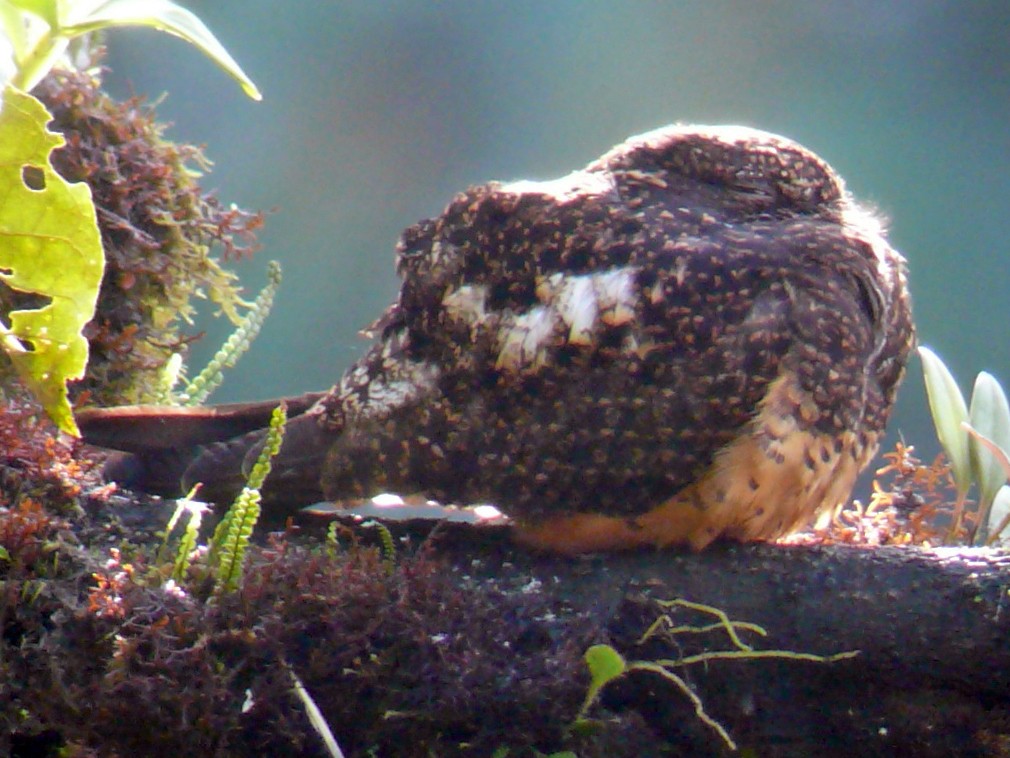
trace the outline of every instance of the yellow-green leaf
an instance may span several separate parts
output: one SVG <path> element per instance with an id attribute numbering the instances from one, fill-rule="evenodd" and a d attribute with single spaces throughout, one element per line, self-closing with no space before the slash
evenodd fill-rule
<path id="1" fill-rule="evenodd" d="M 22 5 L 34 5 L 30 3 L 19 3 L 12 0 L 0 0 L 0 22 L 3 34 L 11 48 L 12 60 L 8 65 L 19 66 L 28 54 L 34 37 L 47 23 L 42 19 L 52 17 L 48 9 L 58 0 L 42 0 L 43 7 L 35 9 L 31 7 L 23 10 Z M 15 72 L 14 68 L 7 69 L 6 63 L 2 72 L 5 85 Z M 35 23 L 30 23 L 30 18 L 26 13 L 34 17 Z"/>
<path id="2" fill-rule="evenodd" d="M 591 681 L 583 710 L 594 701 L 601 689 L 609 682 L 624 674 L 627 670 L 627 663 L 617 650 L 606 644 L 598 644 L 590 647 L 585 651 L 584 658 L 591 674 Z"/>
<path id="3" fill-rule="evenodd" d="M 0 342 L 24 381 L 63 431 L 78 434 L 67 398 L 66 381 L 83 377 L 89 346 L 82 333 L 83 326 L 92 318 L 104 268 L 104 259 L 90 190 L 84 183 L 69 184 L 50 166 L 50 151 L 63 144 L 63 137 L 45 128 L 51 117 L 42 104 L 31 96 L 9 87 L 3 91 L 3 106 L 0 112 L 0 280 L 15 290 L 40 296 L 44 302 L 38 307 L 18 310 L 2 315 L 10 321 L 0 324 Z"/>
<path id="4" fill-rule="evenodd" d="M 189 42 L 202 51 L 238 82 L 249 97 L 255 100 L 261 100 L 262 96 L 255 85 L 202 21 L 191 12 L 169 0 L 108 0 L 80 16 L 66 19 L 58 32 L 62 36 L 71 37 L 115 26 L 145 26 L 177 36 Z"/>
<path id="5" fill-rule="evenodd" d="M 1004 485 L 997 493 L 990 511 L 988 525 L 988 539 L 987 544 L 994 544 L 999 543 L 1006 547 L 1006 542 L 1010 539 L 1010 535 L 1005 534 L 1010 523 L 1010 486 Z"/>
<path id="6" fill-rule="evenodd" d="M 939 357 L 930 349 L 920 346 L 918 350 L 922 363 L 928 400 L 938 438 L 949 459 L 959 495 L 963 495 L 971 485 L 971 471 L 969 458 L 968 435 L 961 426 L 968 421 L 968 410 L 963 396 L 953 376 Z"/>
<path id="7" fill-rule="evenodd" d="M 60 0 L 4 0 L 5 4 L 33 14 L 44 20 L 51 27 L 56 27 L 58 23 L 59 13 L 59 4 Z"/>
<path id="8" fill-rule="evenodd" d="M 1010 406 L 1003 390 L 996 379 L 988 372 L 980 372 L 976 379 L 970 403 L 969 414 L 971 427 L 1004 451 L 1010 451 Z M 972 470 L 980 491 L 980 513 L 987 513 L 998 491 L 1007 482 L 1007 476 L 998 460 L 972 435 L 969 439 L 969 447 Z"/>
<path id="9" fill-rule="evenodd" d="M 989 453 L 1004 473 L 1004 478 L 1010 480 L 1010 457 L 1007 452 L 993 441 L 975 429 L 969 423 L 963 423 L 963 427 L 970 436 L 972 445 L 978 445 Z M 984 500 L 980 502 L 978 522 L 972 534 L 972 544 L 985 544 L 988 532 L 991 526 L 991 512 L 995 503 L 995 499 L 1006 487 L 1001 487 L 989 502 Z M 1004 524 L 997 529 L 996 533 L 1002 532 L 1006 525 Z"/>

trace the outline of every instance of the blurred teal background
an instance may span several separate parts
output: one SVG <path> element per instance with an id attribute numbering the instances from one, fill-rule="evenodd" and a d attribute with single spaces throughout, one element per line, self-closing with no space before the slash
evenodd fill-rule
<path id="1" fill-rule="evenodd" d="M 987 369 L 1010 384 L 1010 344 L 1004 322 L 1007 309 L 1010 128 L 1010 3 L 916 0 L 648 2 L 328 2 L 244 0 L 180 0 L 203 19 L 259 86 L 266 99 L 256 104 L 194 48 L 151 30 L 111 32 L 108 87 L 116 94 L 170 95 L 158 109 L 175 140 L 203 143 L 216 167 L 203 183 L 225 200 L 251 209 L 273 209 L 261 238 L 263 252 L 238 268 L 251 295 L 263 284 L 267 259 L 283 262 L 286 280 L 261 337 L 214 398 L 221 402 L 328 388 L 367 345 L 355 334 L 381 312 L 397 291 L 392 249 L 400 231 L 420 218 L 439 213 L 456 191 L 490 179 L 551 178 L 582 166 L 628 135 L 675 121 L 746 124 L 790 136 L 823 156 L 843 175 L 854 194 L 890 218 L 891 241 L 908 257 L 920 340 L 939 351 L 966 388 L 977 370 Z M 915 359 L 891 427 L 929 459 L 937 452 Z M 190 363 L 199 368 L 228 332 L 227 327 L 207 319 L 208 335 Z"/>

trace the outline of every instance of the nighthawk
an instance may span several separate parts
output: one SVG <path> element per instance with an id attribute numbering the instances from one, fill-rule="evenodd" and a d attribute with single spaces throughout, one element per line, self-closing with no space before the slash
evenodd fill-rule
<path id="1" fill-rule="evenodd" d="M 816 514 L 847 499 L 857 476 L 876 452 L 914 339 L 903 258 L 889 245 L 877 220 L 854 202 L 833 170 L 822 159 L 790 140 L 750 128 L 673 126 L 630 138 L 581 170 L 551 182 L 485 183 L 456 196 L 441 215 L 407 228 L 397 247 L 397 269 L 403 282 L 397 299 L 370 330 L 376 342 L 330 391 L 292 400 L 285 441 L 264 491 L 268 507 L 281 512 L 324 499 L 338 500 L 390 491 L 425 494 L 446 503 L 493 502 L 515 520 L 521 540 L 541 548 L 571 553 L 679 543 L 700 549 L 719 536 L 747 540 L 775 538 L 807 525 Z M 87 441 L 134 454 L 112 473 L 140 488 L 174 494 L 202 481 L 204 495 L 222 501 L 236 492 L 265 435 L 262 429 L 274 402 L 193 409 L 139 407 L 83 411 L 78 420 Z"/>

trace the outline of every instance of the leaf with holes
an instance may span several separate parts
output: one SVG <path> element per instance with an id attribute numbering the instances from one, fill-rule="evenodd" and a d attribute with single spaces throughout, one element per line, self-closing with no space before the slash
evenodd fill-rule
<path id="1" fill-rule="evenodd" d="M 84 183 L 68 184 L 51 168 L 50 151 L 63 144 L 63 138 L 45 127 L 52 117 L 39 101 L 9 86 L 4 90 L 0 124 L 0 281 L 21 294 L 17 302 L 30 304 L 0 315 L 0 343 L 21 377 L 62 431 L 78 434 L 67 397 L 67 381 L 83 377 L 89 346 L 81 331 L 93 315 L 104 268 L 104 258 L 90 190 Z"/>

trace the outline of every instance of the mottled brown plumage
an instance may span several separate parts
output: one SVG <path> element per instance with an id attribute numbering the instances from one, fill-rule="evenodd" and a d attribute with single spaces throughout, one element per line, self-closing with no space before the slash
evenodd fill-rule
<path id="1" fill-rule="evenodd" d="M 442 215 L 406 229 L 398 248 L 399 298 L 372 328 L 377 342 L 337 385 L 293 420 L 267 488 L 275 507 L 391 491 L 420 492 L 447 502 L 493 501 L 520 524 L 524 539 L 537 546 L 570 552 L 685 542 L 699 548 L 721 534 L 740 539 L 774 538 L 807 524 L 817 511 L 843 501 L 878 446 L 913 339 L 902 257 L 888 245 L 876 221 L 854 203 L 831 168 L 811 152 L 781 137 L 741 127 L 668 127 L 630 139 L 584 169 L 554 182 L 489 183 L 456 196 Z M 232 494 L 262 435 L 258 430 L 226 441 L 211 419 L 262 415 L 264 405 L 167 417 L 152 409 L 83 412 L 79 420 L 87 440 L 141 454 L 133 470 L 138 482 L 202 481 L 215 498 Z M 149 432 L 156 423 L 165 449 L 152 451 Z"/>

